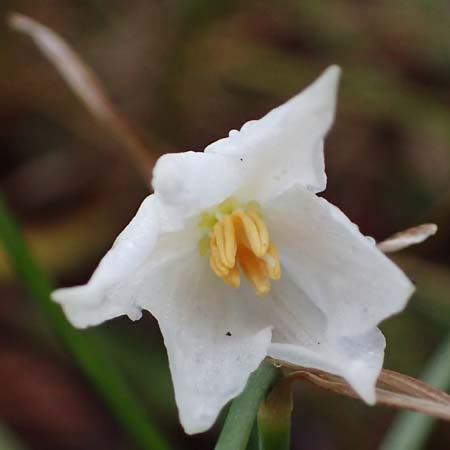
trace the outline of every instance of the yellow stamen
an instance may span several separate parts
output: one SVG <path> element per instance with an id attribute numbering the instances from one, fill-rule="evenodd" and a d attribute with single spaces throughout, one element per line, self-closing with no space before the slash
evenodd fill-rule
<path id="1" fill-rule="evenodd" d="M 217 264 L 217 260 L 212 253 L 209 260 L 210 266 L 216 275 L 220 278 L 228 277 L 227 276 L 228 274 L 226 270 L 224 272 L 223 268 L 219 268 Z"/>
<path id="2" fill-rule="evenodd" d="M 257 295 L 266 295 L 271 289 L 271 280 L 279 280 L 281 276 L 281 268 L 277 249 L 270 239 L 269 231 L 261 215 L 259 205 L 254 202 L 249 203 L 243 208 L 235 209 L 236 201 L 229 198 L 218 207 L 218 215 L 207 214 L 203 216 L 200 225 L 205 226 L 210 235 L 205 236 L 199 243 L 199 249 L 201 256 L 210 253 L 209 261 L 212 271 L 229 286 L 236 288 L 240 287 L 240 268 L 253 287 Z"/>
<path id="3" fill-rule="evenodd" d="M 224 229 L 225 249 L 225 256 L 229 267 L 231 268 L 235 266 L 236 262 L 237 243 L 236 239 L 234 223 L 231 215 L 227 215 L 223 220 Z"/>
<path id="4" fill-rule="evenodd" d="M 248 216 L 252 219 L 256 226 L 258 231 L 260 244 L 260 255 L 257 256 L 263 256 L 268 250 L 270 242 L 269 232 L 265 223 L 262 219 L 260 215 L 255 212 L 251 210 L 247 210 L 246 212 Z"/>
<path id="5" fill-rule="evenodd" d="M 234 218 L 240 218 L 240 224 L 242 227 L 244 235 L 249 246 L 255 255 L 259 256 L 263 256 L 262 248 L 260 238 L 257 227 L 249 215 L 242 210 L 238 210 L 233 213 Z"/>
<path id="6" fill-rule="evenodd" d="M 240 286 L 240 274 L 239 270 L 235 265 L 226 276 L 222 277 L 223 281 L 228 285 L 235 288 L 239 288 Z"/>
<path id="7" fill-rule="evenodd" d="M 213 234 L 210 241 L 211 249 L 211 253 L 210 262 L 211 266 L 218 276 L 222 277 L 228 274 L 229 270 L 224 264 L 221 257 L 219 248 L 218 248 L 216 240 L 216 236 L 217 235 Z"/>
<path id="8" fill-rule="evenodd" d="M 271 241 L 268 251 L 264 257 L 266 264 L 267 270 L 270 278 L 274 280 L 279 280 L 281 277 L 281 267 L 278 252 L 276 248 Z"/>
<path id="9" fill-rule="evenodd" d="M 218 252 L 218 256 L 220 260 L 224 266 L 230 268 L 234 266 L 232 265 L 230 266 L 227 260 L 225 250 L 225 244 L 224 225 L 222 220 L 215 225 L 213 229 L 213 233 L 212 237 L 216 239 L 215 240 L 217 245 Z"/>
<path id="10" fill-rule="evenodd" d="M 238 259 L 243 271 L 247 278 L 253 286 L 258 296 L 266 294 L 270 291 L 270 280 L 266 268 L 265 262 L 259 258 L 243 245 L 239 250 Z"/>

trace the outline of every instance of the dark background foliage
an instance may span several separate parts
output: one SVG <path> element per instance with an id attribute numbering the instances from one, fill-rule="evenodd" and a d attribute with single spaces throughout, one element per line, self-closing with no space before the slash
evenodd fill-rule
<path id="1" fill-rule="evenodd" d="M 199 150 L 249 119 L 258 117 L 302 89 L 332 62 L 344 68 L 336 123 L 326 143 L 328 188 L 324 196 L 342 208 L 365 232 L 379 240 L 400 229 L 426 221 L 435 221 L 440 227 L 439 235 L 424 245 L 402 255 L 399 261 L 417 282 L 418 292 L 405 313 L 383 324 L 388 340 L 386 367 L 417 376 L 450 326 L 450 188 L 450 4 L 443 0 L 326 1 L 120 0 L 2 0 L 0 6 L 0 186 L 39 260 L 60 286 L 84 282 L 148 191 L 123 148 L 94 121 L 29 39 L 8 29 L 4 18 L 13 10 L 27 14 L 56 30 L 81 53 L 105 84 L 118 107 L 147 135 L 154 160 L 164 151 Z M 130 449 L 132 444 L 71 360 L 57 344 L 28 294 L 15 282 L 5 254 L 0 252 L 0 416 L 3 424 L 29 448 L 39 450 Z M 124 370 L 158 424 L 177 448 L 212 448 L 218 428 L 202 436 L 186 437 L 178 424 L 165 352 L 156 323 L 149 315 L 135 325 L 123 318 L 102 326 L 106 336 L 104 348 Z M 369 408 L 356 401 L 343 399 L 304 384 L 297 385 L 292 448 L 305 450 L 376 449 L 395 414 L 383 408 Z M 426 448 L 439 450 L 450 448 L 450 426 L 439 423 Z"/>

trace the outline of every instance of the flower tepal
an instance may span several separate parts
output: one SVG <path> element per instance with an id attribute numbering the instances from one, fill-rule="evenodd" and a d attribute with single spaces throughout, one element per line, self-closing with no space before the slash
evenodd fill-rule
<path id="1" fill-rule="evenodd" d="M 342 376 L 365 401 L 373 404 L 375 382 L 382 366 L 385 342 L 377 326 L 382 320 L 402 310 L 414 289 L 409 280 L 341 211 L 316 194 L 326 188 L 323 142 L 334 118 L 340 68 L 332 66 L 304 91 L 258 120 L 249 122 L 206 148 L 204 152 L 190 152 L 162 155 L 153 171 L 154 193 L 144 201 L 136 216 L 117 239 L 86 285 L 54 291 L 53 298 L 62 305 L 69 320 L 77 327 L 91 326 L 124 314 L 136 321 L 142 309 L 150 311 L 158 320 L 168 353 L 181 423 L 189 434 L 209 429 L 224 405 L 242 391 L 249 376 L 266 356 Z"/>

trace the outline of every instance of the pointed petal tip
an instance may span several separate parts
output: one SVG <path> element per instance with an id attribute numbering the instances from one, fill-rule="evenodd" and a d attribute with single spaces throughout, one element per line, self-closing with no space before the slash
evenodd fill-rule
<path id="1" fill-rule="evenodd" d="M 342 74 L 342 70 L 340 66 L 336 64 L 331 64 L 326 70 L 325 68 L 324 74 L 329 74 L 329 76 L 338 77 Z"/>
<path id="2" fill-rule="evenodd" d="M 367 404 L 372 406 L 376 404 L 376 392 L 375 388 L 378 376 L 381 370 L 381 366 L 378 371 L 374 376 L 374 373 L 368 373 L 367 368 L 361 367 L 351 372 L 347 373 L 347 376 L 344 375 L 344 377 L 360 398 Z"/>
<path id="3" fill-rule="evenodd" d="M 312 111 L 317 110 L 322 111 L 322 121 L 329 125 L 325 128 L 328 130 L 334 120 L 335 108 L 336 110 L 337 95 L 341 72 L 340 66 L 335 65 L 331 65 L 321 73 L 321 74 L 318 78 L 296 97 L 303 102 L 309 104 Z"/>
<path id="4" fill-rule="evenodd" d="M 320 84 L 325 85 L 329 85 L 333 90 L 337 89 L 341 77 L 342 71 L 339 65 L 332 65 L 325 69 L 317 81 L 319 85 Z"/>
<path id="5" fill-rule="evenodd" d="M 212 427 L 217 417 L 218 412 L 207 411 L 203 410 L 196 411 L 190 411 L 189 414 L 180 414 L 180 422 L 185 432 L 189 435 L 193 435 L 205 432 Z"/>
<path id="6" fill-rule="evenodd" d="M 84 329 L 101 323 L 108 319 L 119 315 L 106 316 L 99 311 L 99 302 L 101 298 L 98 291 L 87 285 L 83 285 L 74 287 L 57 289 L 50 294 L 50 298 L 61 306 L 68 321 L 73 327 L 80 329 Z M 138 313 L 131 309 L 127 313 L 132 320 L 137 320 Z"/>
<path id="7" fill-rule="evenodd" d="M 332 65 L 328 67 L 334 70 L 338 71 L 339 75 L 342 71 L 342 67 L 337 64 L 332 64 Z"/>
<path id="8" fill-rule="evenodd" d="M 63 288 L 57 289 L 52 292 L 50 296 L 52 300 L 60 304 L 77 302 L 82 303 L 86 303 L 91 296 L 86 290 L 86 286 L 75 286 L 77 287 Z"/>
<path id="9" fill-rule="evenodd" d="M 86 286 L 75 286 L 77 287 L 55 289 L 50 295 L 50 299 L 62 306 L 67 319 L 74 327 L 79 329 L 88 327 L 90 324 L 85 320 L 80 320 L 78 314 L 74 313 L 88 304 L 95 302 L 91 290 L 86 288 Z"/>
<path id="10" fill-rule="evenodd" d="M 358 392 L 358 394 L 364 402 L 370 406 L 374 406 L 376 403 L 376 401 L 375 388 L 369 390 L 362 392 L 363 391 Z"/>
<path id="11" fill-rule="evenodd" d="M 57 289 L 51 292 L 50 296 L 51 300 L 52 300 L 57 303 L 63 303 L 65 300 L 65 293 L 66 289 L 64 288 L 59 288 L 61 289 Z"/>

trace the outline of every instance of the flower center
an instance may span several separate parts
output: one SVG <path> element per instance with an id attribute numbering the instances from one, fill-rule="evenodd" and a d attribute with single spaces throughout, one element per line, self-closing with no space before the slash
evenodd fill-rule
<path id="1" fill-rule="evenodd" d="M 240 276 L 241 270 L 254 288 L 257 295 L 266 295 L 271 289 L 271 280 L 279 280 L 281 276 L 281 269 L 277 249 L 270 239 L 269 231 L 263 219 L 259 206 L 255 201 L 240 207 L 234 199 L 230 198 L 219 205 L 213 213 L 203 213 L 199 226 L 207 232 L 203 239 L 199 243 L 199 251 L 202 256 L 209 255 L 210 266 L 214 273 L 228 285 L 235 288 L 240 287 Z"/>

